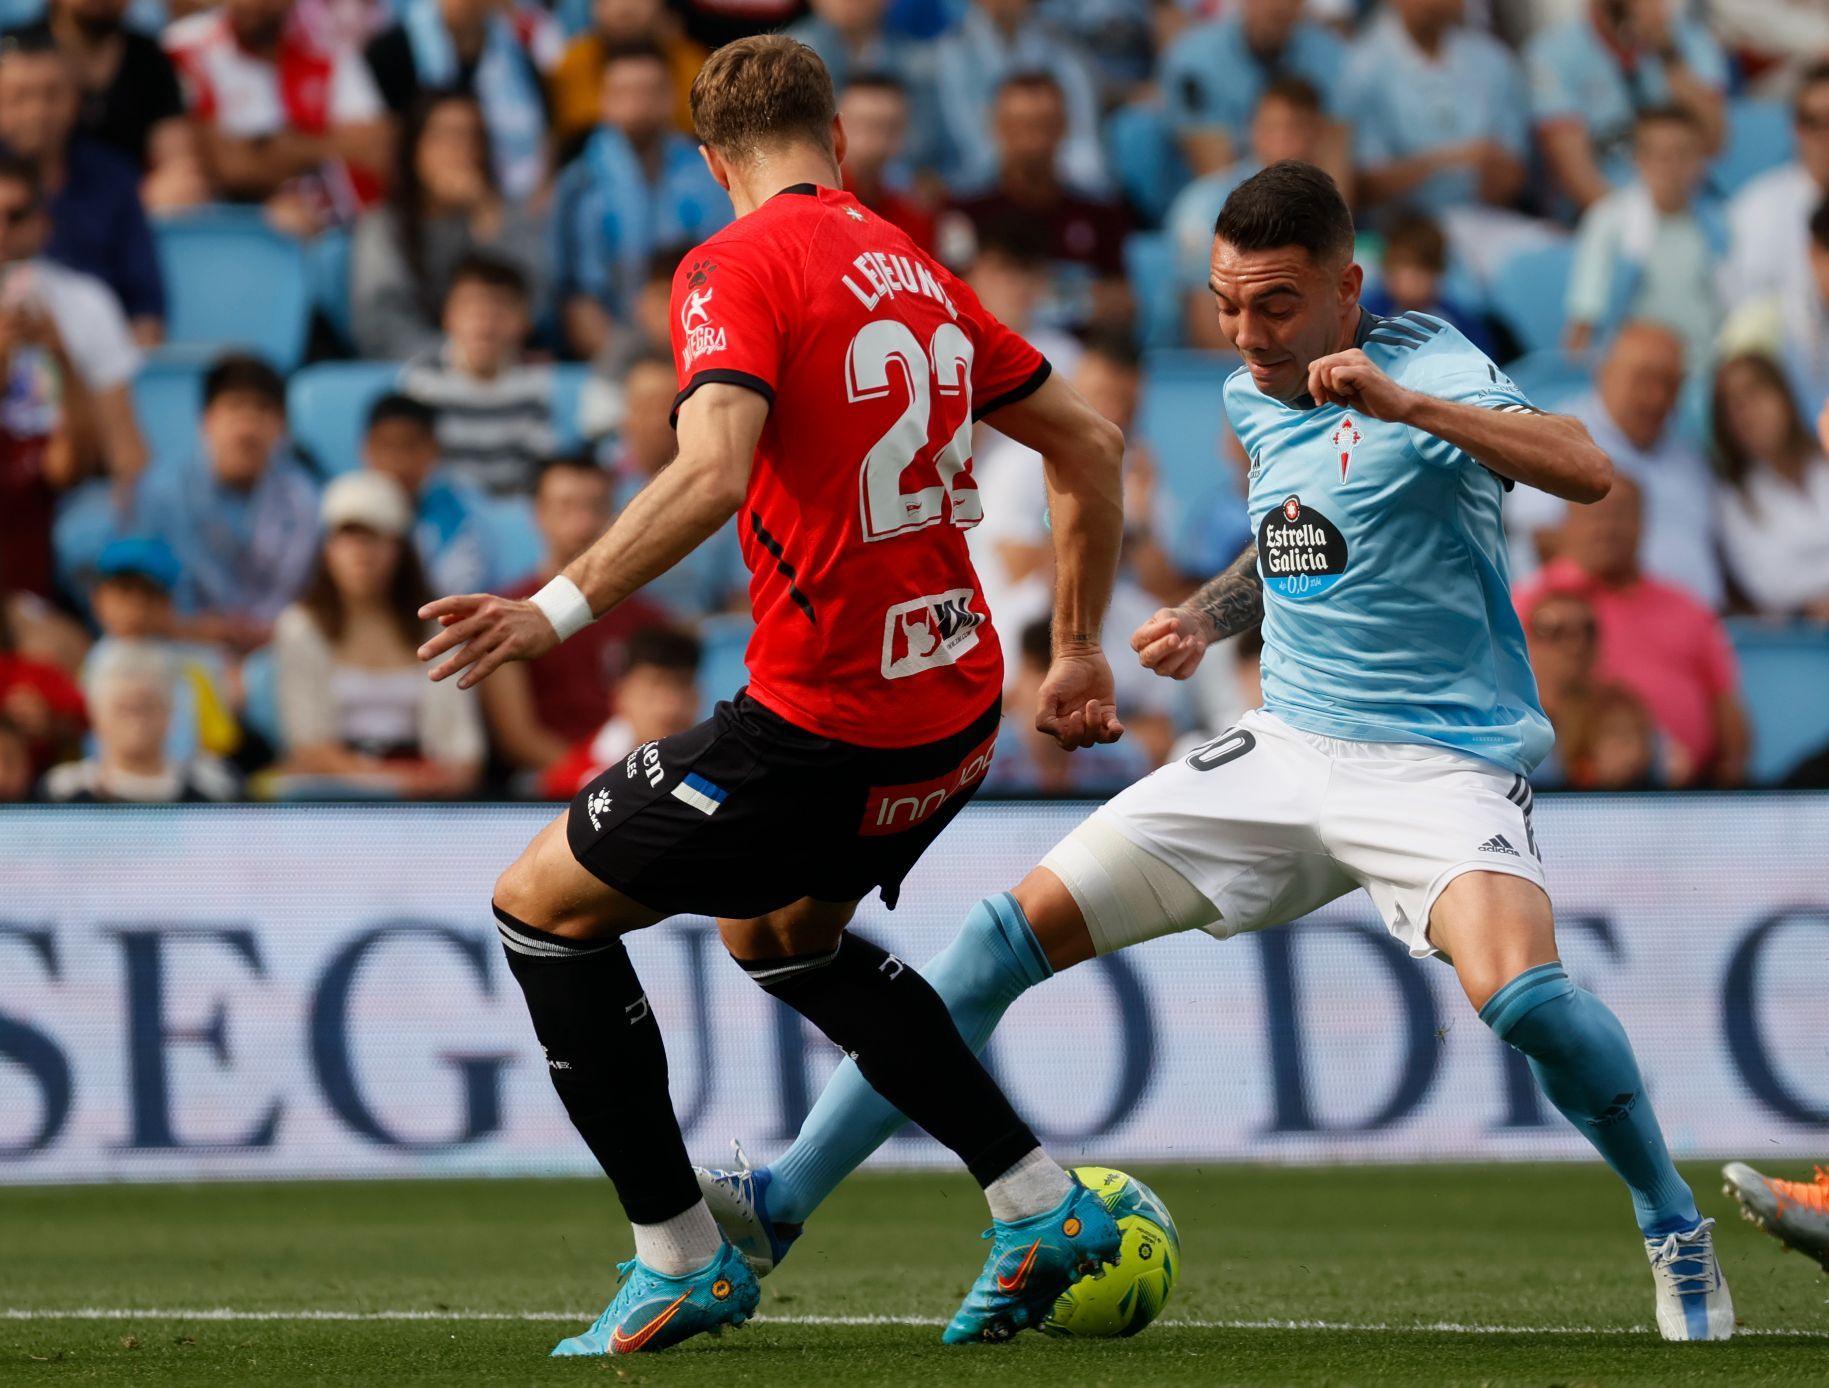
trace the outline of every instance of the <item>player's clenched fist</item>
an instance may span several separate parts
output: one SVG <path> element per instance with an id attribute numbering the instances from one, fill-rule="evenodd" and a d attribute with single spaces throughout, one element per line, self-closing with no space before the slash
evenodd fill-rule
<path id="1" fill-rule="evenodd" d="M 560 638 L 548 617 L 533 602 L 510 600 L 484 593 L 440 598 L 420 608 L 418 615 L 423 620 L 437 619 L 444 629 L 422 645 L 417 653 L 421 662 L 429 662 L 449 652 L 453 653 L 430 672 L 432 681 L 440 681 L 467 669 L 457 684 L 460 689 L 472 688 L 508 660 L 531 660 L 556 647 Z"/>
<path id="2" fill-rule="evenodd" d="M 1214 636 L 1213 628 L 1207 618 L 1187 607 L 1162 608 L 1142 624 L 1134 634 L 1131 643 L 1143 666 L 1162 676 L 1182 680 L 1189 678 L 1198 666 Z"/>
<path id="3" fill-rule="evenodd" d="M 1315 359 L 1309 367 L 1308 392 L 1318 405 L 1338 404 L 1382 420 L 1400 422 L 1411 406 L 1413 393 L 1395 382 L 1357 347 Z"/>
<path id="4" fill-rule="evenodd" d="M 1103 653 L 1095 650 L 1057 654 L 1041 687 L 1035 728 L 1053 737 L 1068 750 L 1117 741 L 1125 731 L 1117 713 L 1112 673 Z"/>

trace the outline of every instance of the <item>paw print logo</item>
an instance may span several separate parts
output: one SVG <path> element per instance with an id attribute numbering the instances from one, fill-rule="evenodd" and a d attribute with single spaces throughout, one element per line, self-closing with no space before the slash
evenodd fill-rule
<path id="1" fill-rule="evenodd" d="M 703 259 L 696 262 L 690 267 L 687 286 L 695 288 L 706 283 L 710 275 L 716 270 L 717 266 L 715 262 L 709 259 Z"/>

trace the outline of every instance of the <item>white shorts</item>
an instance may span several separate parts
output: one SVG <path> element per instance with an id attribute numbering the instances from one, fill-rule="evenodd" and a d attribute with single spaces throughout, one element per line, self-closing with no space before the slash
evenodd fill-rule
<path id="1" fill-rule="evenodd" d="M 1545 885 L 1530 817 L 1531 791 L 1525 778 L 1476 759 L 1430 746 L 1343 740 L 1299 731 L 1261 709 L 1245 715 L 1229 732 L 1124 790 L 1042 860 L 1074 894 L 1101 955 L 1158 936 L 1201 927 L 1222 938 L 1294 920 L 1359 886 L 1366 888 L 1391 933 L 1417 958 L 1436 953 L 1427 938 L 1430 910 L 1447 884 L 1466 871 L 1499 872 Z M 1183 878 L 1193 892 L 1180 891 L 1152 863 L 1109 870 L 1111 830 Z"/>

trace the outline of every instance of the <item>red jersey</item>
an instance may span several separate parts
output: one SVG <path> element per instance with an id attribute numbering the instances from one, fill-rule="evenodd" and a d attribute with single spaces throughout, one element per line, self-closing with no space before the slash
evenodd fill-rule
<path id="1" fill-rule="evenodd" d="M 807 184 L 789 188 L 707 240 L 682 262 L 672 285 L 672 335 L 681 389 L 674 410 L 702 384 L 734 382 L 771 401 L 739 522 L 757 628 L 747 651 L 751 697 L 797 727 L 853 744 L 891 749 L 938 740 L 961 730 L 998 698 L 1002 684 L 1001 652 L 962 534 L 983 515 L 970 470 L 973 421 L 1040 388 L 1050 367 L 1036 350 L 986 312 L 970 289 L 848 193 Z"/>

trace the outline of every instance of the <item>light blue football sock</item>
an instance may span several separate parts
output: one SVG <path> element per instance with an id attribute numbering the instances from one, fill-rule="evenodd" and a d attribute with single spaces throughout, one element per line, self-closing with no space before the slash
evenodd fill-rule
<path id="1" fill-rule="evenodd" d="M 975 904 L 953 941 L 920 971 L 947 1006 L 958 1030 L 975 1054 L 981 1051 L 1009 1006 L 1027 989 L 1051 976 L 1053 971 L 1015 898 L 1006 892 Z M 808 1115 L 792 1147 L 770 1166 L 769 1215 L 776 1223 L 801 1224 L 833 1189 L 908 1120 L 893 1106 L 879 1096 L 860 1073 L 854 1061 L 847 1059 L 838 1067 Z"/>
<path id="2" fill-rule="evenodd" d="M 1692 1227 L 1701 1220 L 1692 1193 L 1674 1167 L 1647 1096 L 1629 1040 L 1615 1015 L 1594 995 L 1573 985 L 1560 964 L 1546 964 L 1525 971 L 1494 994 L 1479 1015 L 1499 1038 L 1522 1052 L 1543 1092 L 1629 1186 L 1638 1223 L 1646 1237 L 1659 1237 Z"/>

